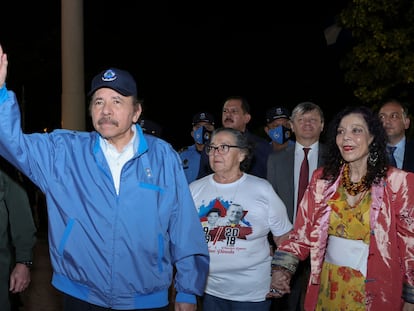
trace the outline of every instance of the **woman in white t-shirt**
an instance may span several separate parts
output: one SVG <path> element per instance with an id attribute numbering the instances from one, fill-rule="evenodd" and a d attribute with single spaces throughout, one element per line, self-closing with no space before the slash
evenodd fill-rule
<path id="1" fill-rule="evenodd" d="M 252 147 L 243 133 L 237 130 L 229 128 L 218 128 L 212 134 L 210 142 L 205 149 L 209 157 L 210 165 L 214 173 L 191 183 L 190 188 L 204 230 L 210 253 L 210 270 L 203 300 L 203 310 L 229 310 L 269 311 L 271 301 L 265 298 L 269 294 L 271 279 L 271 257 L 268 236 L 270 231 L 276 244 L 286 239 L 292 227 L 287 215 L 285 206 L 267 180 L 245 173 L 252 159 Z M 208 225 L 208 217 L 213 211 L 219 216 L 214 226 Z"/>

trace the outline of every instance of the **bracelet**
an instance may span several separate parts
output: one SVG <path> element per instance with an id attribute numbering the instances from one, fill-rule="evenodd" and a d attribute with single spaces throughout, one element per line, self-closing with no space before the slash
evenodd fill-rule
<path id="1" fill-rule="evenodd" d="M 295 273 L 290 270 L 282 266 L 280 266 L 272 265 L 272 271 L 285 271 L 291 274 L 293 274 Z"/>

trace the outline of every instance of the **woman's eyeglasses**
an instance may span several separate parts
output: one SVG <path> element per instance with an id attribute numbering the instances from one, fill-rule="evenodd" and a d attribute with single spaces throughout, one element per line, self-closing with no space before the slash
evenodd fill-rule
<path id="1" fill-rule="evenodd" d="M 207 154 L 208 155 L 212 155 L 216 150 L 220 155 L 226 154 L 229 152 L 230 148 L 242 148 L 236 145 L 231 145 L 223 144 L 218 146 L 206 145 L 205 147 L 205 151 Z"/>

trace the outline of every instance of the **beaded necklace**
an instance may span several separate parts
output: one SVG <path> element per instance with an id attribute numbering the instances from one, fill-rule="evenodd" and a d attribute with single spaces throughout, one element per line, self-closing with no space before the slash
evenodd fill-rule
<path id="1" fill-rule="evenodd" d="M 368 189 L 365 176 L 358 182 L 352 182 L 350 179 L 349 169 L 349 165 L 347 162 L 344 166 L 343 170 L 342 179 L 341 178 L 342 183 L 348 194 L 352 195 L 350 196 L 355 196 L 360 193 Z"/>

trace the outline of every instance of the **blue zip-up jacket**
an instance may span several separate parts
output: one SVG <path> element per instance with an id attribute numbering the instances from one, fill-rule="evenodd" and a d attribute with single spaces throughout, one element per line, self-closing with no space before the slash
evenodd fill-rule
<path id="1" fill-rule="evenodd" d="M 136 125 L 138 139 L 135 143 L 137 150 L 133 158 L 126 163 L 121 171 L 119 195 L 117 195 L 109 166 L 101 149 L 97 132 L 83 132 L 67 130 L 56 130 L 50 133 L 24 134 L 21 129 L 20 113 L 15 94 L 4 86 L 0 91 L 0 154 L 30 178 L 45 194 L 48 208 L 50 253 L 53 270 L 52 284 L 60 291 L 93 304 L 118 310 L 162 307 L 168 305 L 168 289 L 172 283 L 173 267 L 176 266 L 175 285 L 177 293 L 176 301 L 196 303 L 196 295 L 203 295 L 208 272 L 209 260 L 208 249 L 178 153 L 165 141 L 150 135 L 143 134 L 141 127 Z"/>

